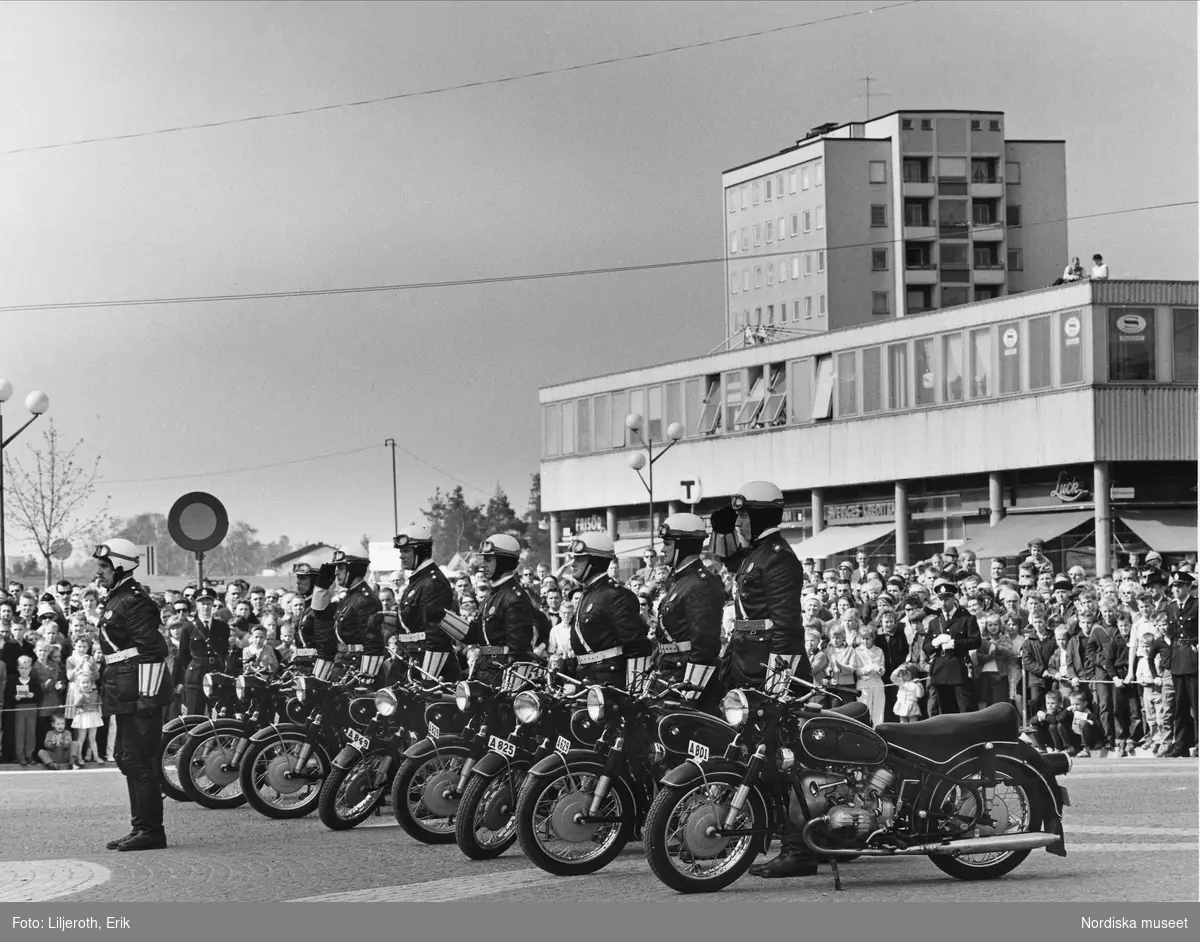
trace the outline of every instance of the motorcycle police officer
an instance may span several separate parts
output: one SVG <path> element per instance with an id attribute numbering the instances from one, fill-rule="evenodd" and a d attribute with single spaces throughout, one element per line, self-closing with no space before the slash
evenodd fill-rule
<path id="1" fill-rule="evenodd" d="M 170 703 L 174 694 L 166 676 L 167 643 L 160 631 L 160 611 L 148 592 L 131 577 L 139 562 L 138 548 L 128 540 L 112 539 L 95 547 L 98 583 L 107 591 L 98 626 L 103 660 L 100 679 L 103 713 L 117 716 L 116 754 L 118 767 L 126 778 L 130 805 L 132 830 L 127 836 L 108 842 L 108 850 L 133 851 L 165 848 L 167 844 L 163 821 L 163 797 L 154 767 L 161 736 L 164 706 Z"/>
<path id="2" fill-rule="evenodd" d="M 428 525 L 414 523 L 405 528 L 394 539 L 394 546 L 399 552 L 403 567 L 410 575 L 398 605 L 402 631 L 397 637 L 399 648 L 405 657 L 418 661 L 425 674 L 452 683 L 458 680 L 460 675 L 459 663 L 454 651 L 453 641 L 466 638 L 455 609 L 453 587 L 432 557 L 433 545 L 432 533 Z M 447 626 L 454 636 L 447 632 Z"/>
<path id="3" fill-rule="evenodd" d="M 484 541 L 478 550 L 484 561 L 484 572 L 491 584 L 492 590 L 483 609 L 472 623 L 466 643 L 479 646 L 472 676 L 487 684 L 497 684 L 504 669 L 511 662 L 533 662 L 535 610 L 529 595 L 515 577 L 521 550 L 520 544 L 514 537 L 504 534 L 496 534 Z"/>
<path id="4" fill-rule="evenodd" d="M 312 675 L 322 680 L 331 679 L 335 663 L 339 660 L 368 681 L 374 681 L 378 676 L 384 660 L 384 646 L 379 616 L 383 608 L 377 595 L 364 580 L 370 559 L 337 550 L 334 554 L 332 563 L 320 566 L 310 602 L 316 627 L 315 645 L 317 656 Z M 345 594 L 335 607 L 331 607 L 331 590 L 334 578 Z"/>
<path id="5" fill-rule="evenodd" d="M 211 706 L 203 691 L 203 678 L 206 673 L 223 671 L 230 649 L 230 628 L 226 622 L 212 617 L 215 595 L 205 588 L 196 597 L 196 615 L 185 622 L 180 635 L 177 654 L 173 668 L 173 685 L 182 694 L 185 714 L 207 714 Z"/>
<path id="6" fill-rule="evenodd" d="M 312 601 L 318 570 L 306 562 L 300 562 L 293 565 L 293 574 L 296 580 L 297 594 L 303 602 L 303 610 L 294 622 L 294 649 L 288 666 L 295 670 L 311 671 L 317 655 L 316 646 L 317 627 L 316 618 L 312 608 Z"/>
<path id="7" fill-rule="evenodd" d="M 711 517 L 717 551 L 737 567 L 734 587 L 735 623 L 723 666 L 723 687 L 760 686 L 766 693 L 779 694 L 786 690 L 793 676 L 809 682 L 812 678 L 802 620 L 803 566 L 779 531 L 784 505 L 783 492 L 771 482 L 755 481 L 744 484 L 731 500 L 731 506 L 717 511 Z M 750 874 L 766 878 L 816 875 L 817 862 L 803 842 L 799 830 L 790 825 L 781 842 L 780 854 L 773 860 L 750 867 Z"/>
<path id="8" fill-rule="evenodd" d="M 659 606 L 657 649 L 659 670 L 668 681 L 684 683 L 704 690 L 684 690 L 685 699 L 699 699 L 697 706 L 707 712 L 715 712 L 719 699 L 719 686 L 710 682 L 720 661 L 721 630 L 725 596 L 721 580 L 708 571 L 700 557 L 708 533 L 703 519 L 689 512 L 670 515 L 661 525 L 658 534 L 663 542 L 663 557 L 672 570 Z"/>
<path id="9" fill-rule="evenodd" d="M 570 546 L 572 576 L 584 586 L 572 617 L 570 644 L 576 658 L 578 678 L 585 683 L 606 685 L 634 690 L 648 674 L 652 649 L 647 626 L 640 616 L 637 595 L 608 576 L 608 567 L 616 557 L 612 540 L 602 532 L 585 532 L 573 540 Z"/>

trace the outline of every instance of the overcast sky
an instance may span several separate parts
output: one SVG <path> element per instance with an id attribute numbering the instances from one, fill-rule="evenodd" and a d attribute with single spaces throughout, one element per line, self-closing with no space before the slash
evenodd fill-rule
<path id="1" fill-rule="evenodd" d="M 873 75 L 871 113 L 924 108 L 1005 110 L 1011 138 L 1066 138 L 1070 215 L 1197 199 L 1196 7 L 1194 3 L 922 3 L 670 54 L 438 94 L 220 127 L 0 155 L 0 306 L 267 292 L 429 282 L 721 257 L 724 231 L 720 171 L 789 146 L 815 124 L 863 118 L 863 75 Z M 59 430 L 99 457 L 113 513 L 165 512 L 181 493 L 207 489 L 263 536 L 355 544 L 364 531 L 384 540 L 393 532 L 389 435 L 439 470 L 398 453 L 400 522 L 416 518 L 435 488 L 468 481 L 468 496 L 482 501 L 499 483 L 523 510 L 540 449 L 538 386 L 707 352 L 725 338 L 720 264 L 609 275 L 289 299 L 0 313 L 0 371 L 17 389 L 4 414 L 10 431 L 25 417 L 21 401 L 32 388 L 47 391 Z M 0 2 L 0 151 L 240 118 L 444 87 L 636 54 L 871 9 L 871 3 L 38 3 Z M 1071 222 L 1070 255 L 1104 254 L 1115 277 L 1196 278 L 1197 212 L 1192 207 Z M 219 472 L 372 446 L 368 452 L 240 473 Z M 9 532 L 10 555 L 30 550 Z"/>

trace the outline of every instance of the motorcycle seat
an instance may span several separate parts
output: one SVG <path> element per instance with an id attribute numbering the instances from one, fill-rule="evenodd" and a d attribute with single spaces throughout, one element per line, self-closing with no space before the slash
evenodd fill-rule
<path id="1" fill-rule="evenodd" d="M 854 720 L 868 726 L 871 726 L 870 710 L 866 704 L 860 701 L 854 701 L 826 710 L 822 710 L 822 715 L 834 715 Z"/>
<path id="2" fill-rule="evenodd" d="M 875 731 L 891 746 L 899 747 L 940 763 L 948 760 L 970 746 L 986 742 L 1013 742 L 1019 738 L 1019 716 L 1015 707 L 1008 703 L 999 703 L 976 712 L 961 714 L 947 714 L 911 723 L 884 723 L 875 727 Z"/>

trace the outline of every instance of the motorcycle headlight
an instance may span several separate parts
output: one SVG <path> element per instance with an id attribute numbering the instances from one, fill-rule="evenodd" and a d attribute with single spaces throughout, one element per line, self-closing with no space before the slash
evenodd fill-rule
<path id="1" fill-rule="evenodd" d="M 385 717 L 391 717 L 396 711 L 398 706 L 398 702 L 394 693 L 390 690 L 385 688 L 376 692 L 374 699 L 375 706 L 378 713 Z"/>
<path id="2" fill-rule="evenodd" d="M 211 673 L 206 673 L 202 679 L 202 690 L 205 696 L 205 697 L 212 698 L 214 687 L 212 675 Z"/>
<path id="3" fill-rule="evenodd" d="M 795 763 L 795 755 L 792 749 L 781 747 L 778 751 L 776 757 L 777 768 L 781 771 L 786 771 L 792 768 Z"/>
<path id="4" fill-rule="evenodd" d="M 589 718 L 595 722 L 601 721 L 604 715 L 605 707 L 605 700 L 602 691 L 599 686 L 593 686 L 589 688 L 587 696 L 587 709 Z"/>
<path id="5" fill-rule="evenodd" d="M 236 678 L 235 685 L 235 693 L 239 700 L 246 700 L 246 677 L 241 675 Z"/>
<path id="6" fill-rule="evenodd" d="M 455 701 L 457 706 L 460 711 L 465 711 L 469 708 L 471 701 L 471 689 L 469 683 L 464 681 L 456 684 L 455 691 Z"/>
<path id="7" fill-rule="evenodd" d="M 308 693 L 308 678 L 303 676 L 296 679 L 295 694 L 297 700 L 302 703 L 305 701 Z"/>
<path id="8" fill-rule="evenodd" d="M 723 699 L 721 706 L 723 715 L 726 723 L 735 728 L 741 727 L 746 721 L 750 713 L 748 701 L 744 693 L 740 690 L 735 689 L 728 692 Z"/>
<path id="9" fill-rule="evenodd" d="M 515 697 L 513 707 L 516 719 L 523 724 L 531 724 L 537 721 L 541 712 L 541 704 L 537 695 L 531 692 L 522 692 Z"/>

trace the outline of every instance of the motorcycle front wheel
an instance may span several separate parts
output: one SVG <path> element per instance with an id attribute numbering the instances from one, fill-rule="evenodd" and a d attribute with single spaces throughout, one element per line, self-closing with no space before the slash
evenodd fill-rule
<path id="1" fill-rule="evenodd" d="M 726 838 L 710 834 L 712 830 L 724 827 L 731 801 L 741 782 L 740 776 L 732 773 L 714 773 L 689 785 L 663 788 L 655 798 L 647 815 L 644 829 L 645 853 L 651 869 L 662 883 L 681 893 L 715 892 L 731 884 L 744 874 L 762 849 L 762 836 L 743 835 Z M 733 825 L 737 829 L 766 829 L 767 807 L 758 791 L 752 788 L 746 802 Z"/>
<path id="2" fill-rule="evenodd" d="M 309 815 L 317 806 L 322 786 L 331 768 L 331 763 L 323 747 L 313 743 L 304 766 L 300 766 L 300 757 L 307 740 L 303 733 L 285 732 L 268 739 L 252 741 L 244 757 L 239 771 L 242 790 L 252 808 L 264 816 L 275 819 L 297 819 Z"/>
<path id="3" fill-rule="evenodd" d="M 936 823 L 927 832 L 952 841 L 957 837 L 982 836 L 1035 830 L 1042 826 L 1045 814 L 1044 795 L 1031 775 L 1018 763 L 998 758 L 996 774 L 1000 784 L 994 791 L 990 809 L 983 809 L 983 813 L 990 821 L 982 821 L 980 809 L 981 790 L 940 782 L 934 786 L 927 820 Z M 997 879 L 1017 868 L 1032 852 L 1025 849 L 974 855 L 930 855 L 929 859 L 939 869 L 958 880 L 973 881 Z M 980 763 L 972 758 L 949 773 L 959 779 L 979 779 L 981 771 Z"/>
<path id="4" fill-rule="evenodd" d="M 331 830 L 344 830 L 354 828 L 373 814 L 382 801 L 388 789 L 388 783 L 386 779 L 376 786 L 372 786 L 372 780 L 377 776 L 382 763 L 387 759 L 387 752 L 376 751 L 359 757 L 357 761 L 348 768 L 334 767 L 325 779 L 320 791 L 318 803 L 318 813 L 321 821 Z"/>
<path id="5" fill-rule="evenodd" d="M 522 849 L 530 861 L 543 870 L 556 875 L 575 876 L 593 873 L 605 867 L 618 856 L 634 834 L 636 803 L 629 785 L 620 777 L 613 778 L 595 816 L 611 820 L 601 823 L 578 820 L 590 815 L 598 780 L 603 776 L 604 765 L 600 762 L 574 762 L 569 769 L 564 765 L 544 778 L 527 776 L 518 797 L 516 810 L 517 832 Z"/>
<path id="6" fill-rule="evenodd" d="M 455 819 L 458 812 L 459 798 L 454 792 L 463 767 L 469 756 L 469 749 L 464 745 L 451 745 L 417 758 L 406 758 L 401 764 L 393 780 L 391 795 L 393 813 L 403 830 L 416 840 L 429 844 L 448 844 L 455 842 Z"/>
<path id="7" fill-rule="evenodd" d="M 155 760 L 155 772 L 164 796 L 179 802 L 188 802 L 193 801 L 181 786 L 178 765 L 178 753 L 188 738 L 188 727 L 181 726 L 172 732 L 162 734 Z"/>
<path id="8" fill-rule="evenodd" d="M 193 801 L 210 809 L 228 809 L 238 807 L 246 803 L 247 799 L 241 788 L 238 768 L 230 765 L 232 757 L 244 738 L 240 730 L 213 730 L 201 736 L 189 735 L 178 751 L 176 766 L 182 791 Z"/>
<path id="9" fill-rule="evenodd" d="M 517 841 L 516 821 L 514 812 L 517 798 L 530 766 L 528 761 L 517 760 L 510 763 L 504 771 L 492 778 L 473 775 L 464 790 L 456 817 L 456 840 L 460 849 L 469 859 L 481 860 L 499 857 Z"/>

